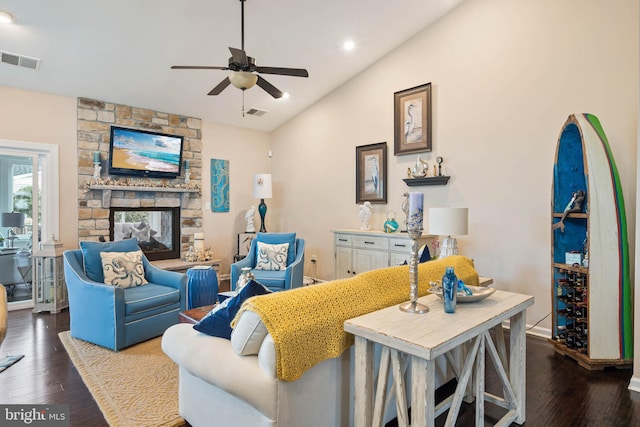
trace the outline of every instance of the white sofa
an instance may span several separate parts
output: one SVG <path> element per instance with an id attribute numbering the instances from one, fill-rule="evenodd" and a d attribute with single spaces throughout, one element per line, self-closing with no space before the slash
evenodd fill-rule
<path id="1" fill-rule="evenodd" d="M 227 339 L 208 336 L 196 331 L 188 323 L 171 326 L 163 335 L 162 348 L 179 366 L 179 412 L 192 426 L 257 427 L 277 426 L 281 427 L 348 426 L 349 400 L 344 384 L 344 379 L 349 373 L 348 355 L 324 361 L 307 371 L 300 379 L 290 382 L 278 380 L 275 374 L 275 352 L 270 335 L 265 339 L 258 355 L 242 356 L 236 353 Z"/>
<path id="2" fill-rule="evenodd" d="M 273 339 L 258 314 L 251 311 L 241 311 L 230 340 L 209 336 L 196 331 L 190 324 L 179 324 L 171 327 L 163 334 L 162 349 L 179 367 L 179 412 L 192 426 L 257 427 L 316 427 L 352 426 L 352 411 L 355 393 L 353 382 L 353 345 L 340 356 L 322 361 L 311 368 L 295 381 L 281 381 L 276 373 L 276 352 Z M 454 377 L 441 359 L 437 371 L 437 386 Z M 395 401 L 387 406 L 384 418 L 385 423 L 395 416 Z M 375 280 L 377 272 L 359 274 L 366 280 Z M 404 267 L 390 267 L 406 278 L 408 273 Z M 290 292 L 305 292 L 306 287 L 278 293 L 283 296 Z M 477 274 L 474 269 L 475 282 L 464 282 L 477 285 Z M 421 295 L 426 293 L 427 285 L 423 285 Z M 426 282 L 435 278 L 423 277 Z M 410 390 L 406 391 L 410 402 Z M 340 281 L 329 282 L 335 285 Z"/>

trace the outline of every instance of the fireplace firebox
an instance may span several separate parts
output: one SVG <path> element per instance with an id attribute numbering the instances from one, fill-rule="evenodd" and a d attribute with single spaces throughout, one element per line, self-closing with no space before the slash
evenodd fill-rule
<path id="1" fill-rule="evenodd" d="M 180 258 L 180 207 L 135 208 L 111 207 L 109 218 L 109 236 L 111 241 L 116 241 L 138 237 L 139 245 L 149 260 L 175 259 Z"/>

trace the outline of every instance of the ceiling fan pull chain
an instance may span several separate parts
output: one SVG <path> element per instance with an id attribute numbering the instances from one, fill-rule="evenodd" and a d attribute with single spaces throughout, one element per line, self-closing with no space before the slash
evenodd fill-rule
<path id="1" fill-rule="evenodd" d="M 245 89 L 242 89 L 242 117 L 245 117 L 245 108 L 244 104 L 245 104 L 244 100 L 245 94 Z"/>

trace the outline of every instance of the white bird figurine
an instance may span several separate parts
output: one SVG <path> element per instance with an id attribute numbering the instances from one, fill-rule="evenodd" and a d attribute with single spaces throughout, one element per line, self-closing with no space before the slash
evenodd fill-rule
<path id="1" fill-rule="evenodd" d="M 372 214 L 372 206 L 370 202 L 367 201 L 362 204 L 364 205 L 359 206 L 359 212 L 358 214 L 361 221 L 361 225 L 360 230 L 370 230 L 369 221 Z"/>

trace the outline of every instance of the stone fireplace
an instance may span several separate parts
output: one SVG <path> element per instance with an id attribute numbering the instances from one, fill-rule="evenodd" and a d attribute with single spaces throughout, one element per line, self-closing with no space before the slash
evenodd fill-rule
<path id="1" fill-rule="evenodd" d="M 135 178 L 110 176 L 106 173 L 109 148 L 110 129 L 112 125 L 184 136 L 183 159 L 189 160 L 191 182 L 200 183 L 202 167 L 201 144 L 201 119 L 194 118 L 78 97 L 77 112 L 78 183 L 78 209 L 79 217 L 78 232 L 80 240 L 115 240 L 118 236 L 114 234 L 112 212 L 133 211 L 157 212 L 170 209 L 177 224 L 172 222 L 172 233 L 177 233 L 169 253 L 160 250 L 145 252 L 149 259 L 160 259 L 181 258 L 194 241 L 194 234 L 202 232 L 202 200 L 199 190 L 181 188 L 184 184 L 184 176 L 172 180 L 153 178 Z M 108 180 L 110 185 L 91 185 L 94 171 L 93 156 L 96 151 L 100 151 L 102 162 L 101 179 Z M 146 230 L 129 231 L 146 237 Z M 166 231 L 154 230 L 157 235 Z"/>

